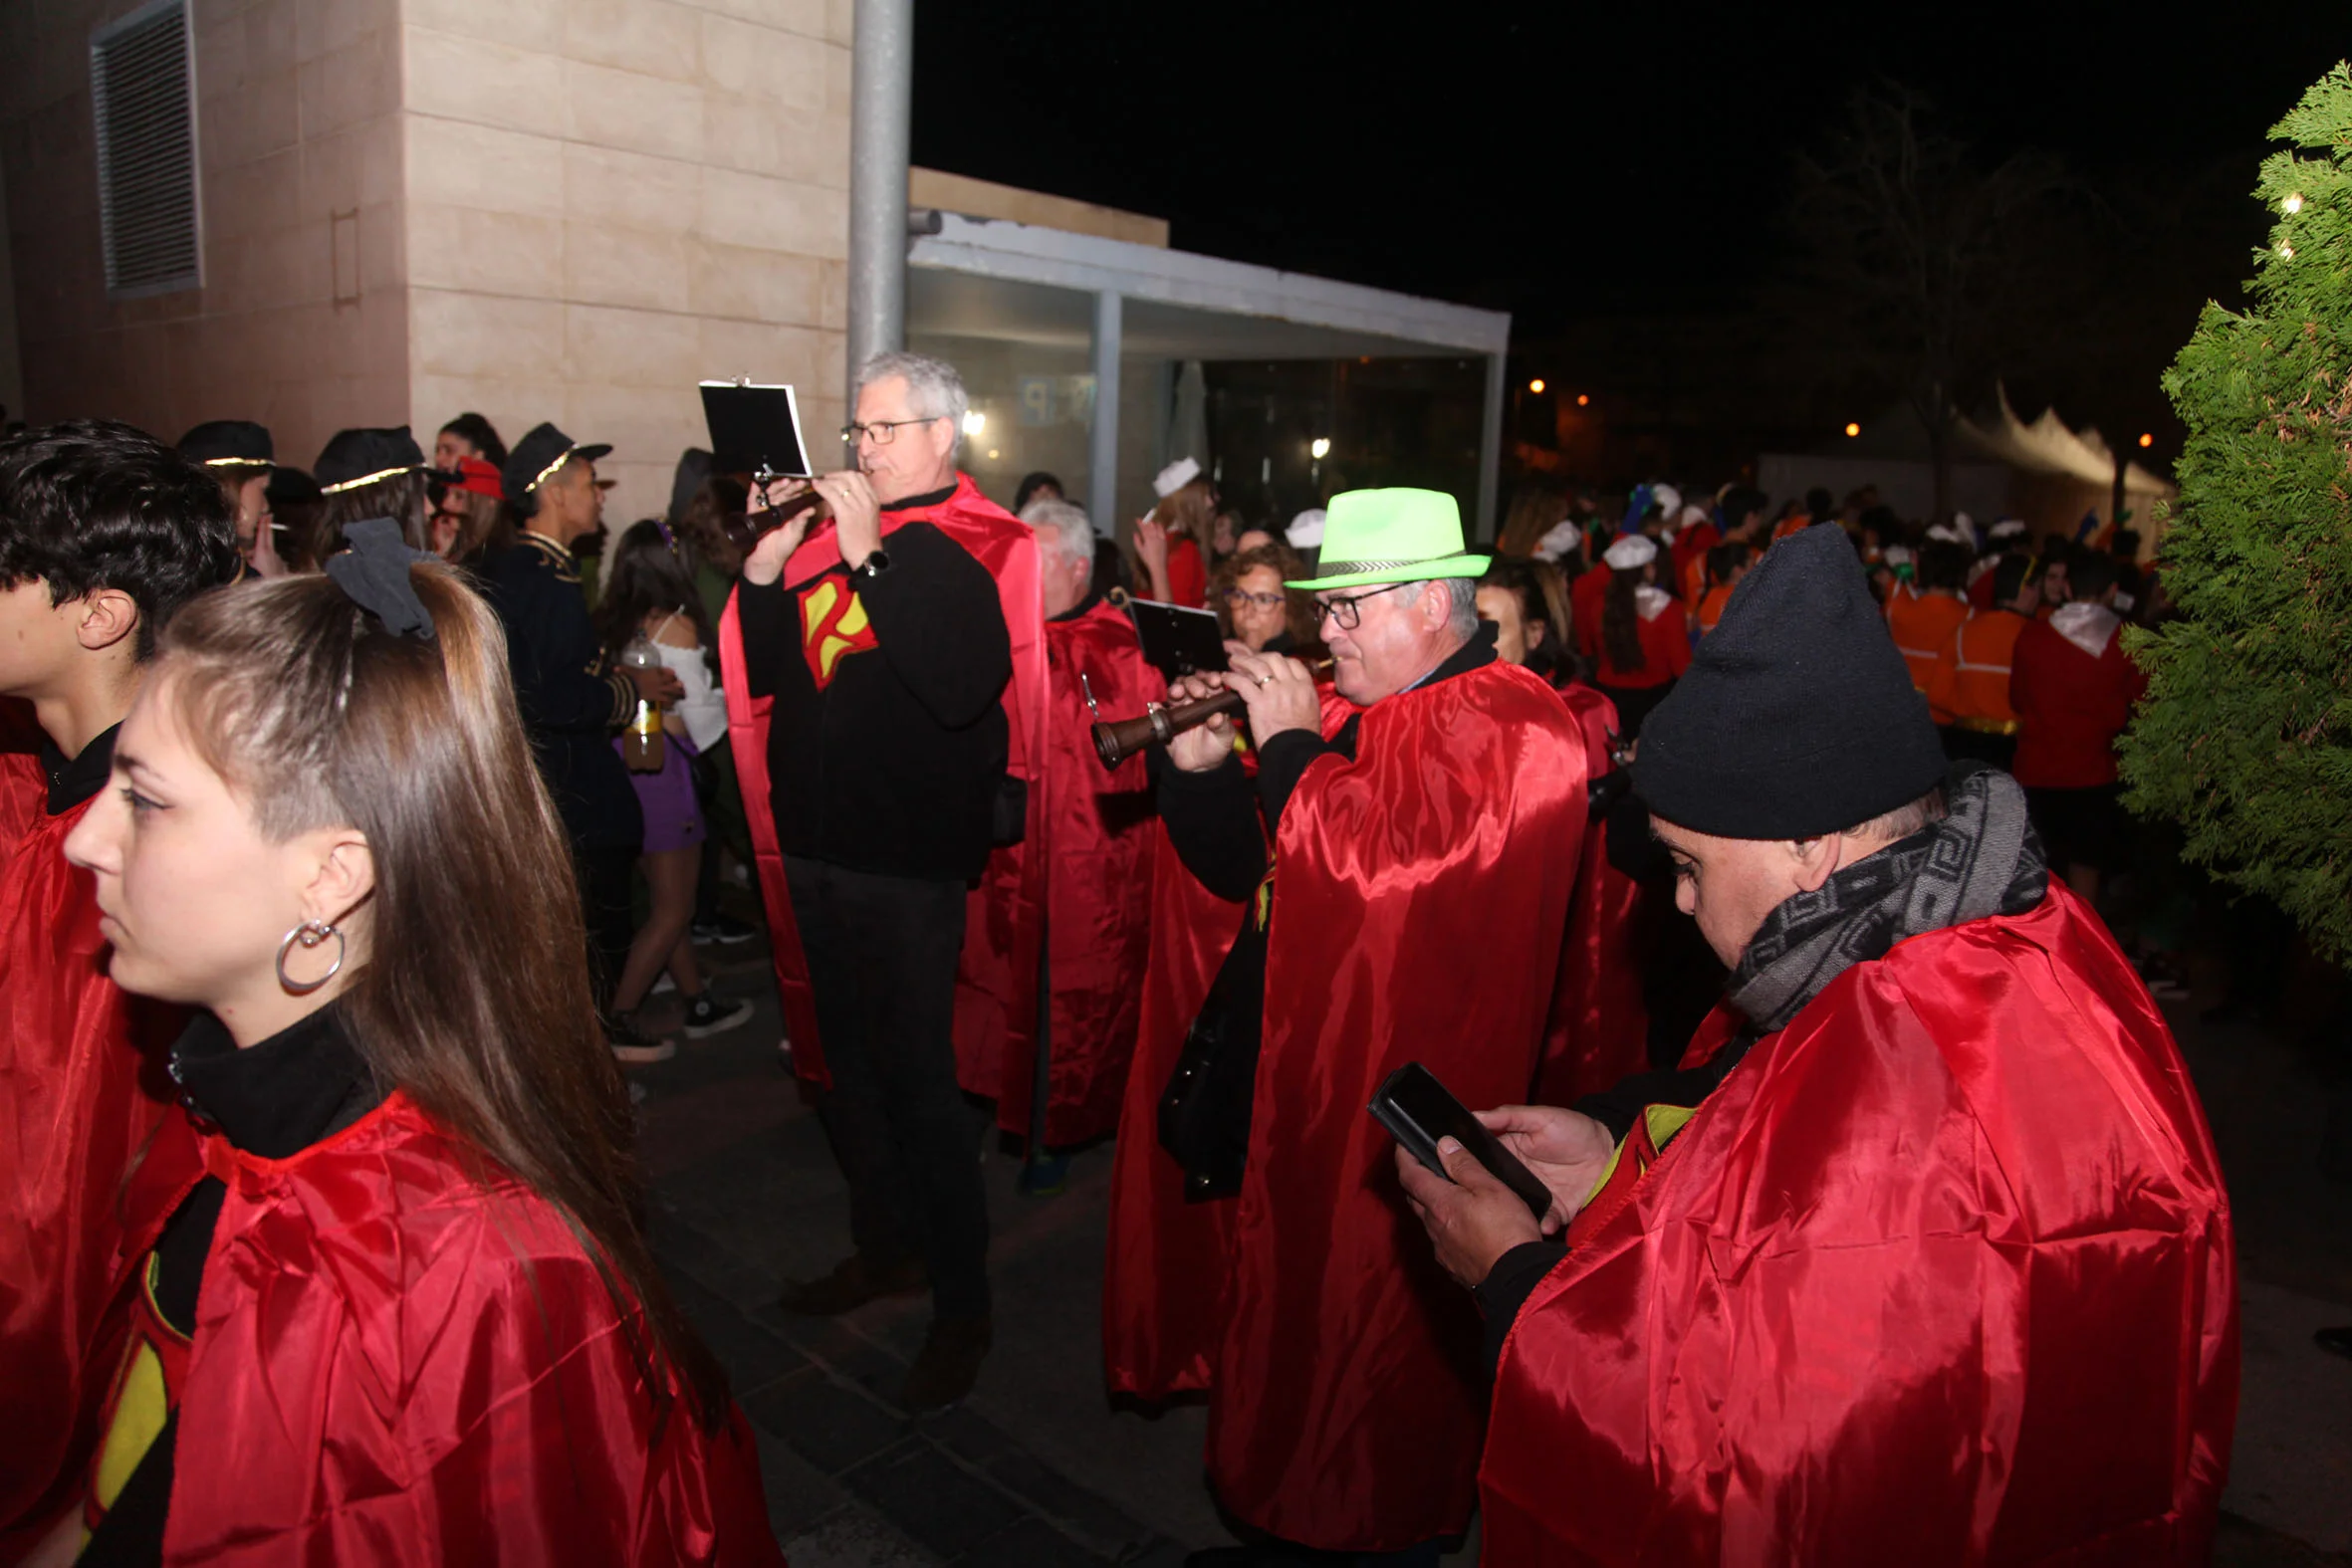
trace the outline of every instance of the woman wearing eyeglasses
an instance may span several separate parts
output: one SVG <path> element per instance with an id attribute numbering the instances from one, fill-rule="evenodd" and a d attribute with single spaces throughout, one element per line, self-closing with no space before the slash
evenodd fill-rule
<path id="1" fill-rule="evenodd" d="M 1285 580 L 1302 578 L 1306 573 L 1303 560 L 1285 545 L 1271 545 L 1241 552 L 1220 562 L 1212 579 L 1210 598 L 1224 635 L 1253 653 L 1268 652 L 1286 654 L 1312 662 L 1322 656 L 1314 631 L 1310 596 L 1285 587 Z"/>

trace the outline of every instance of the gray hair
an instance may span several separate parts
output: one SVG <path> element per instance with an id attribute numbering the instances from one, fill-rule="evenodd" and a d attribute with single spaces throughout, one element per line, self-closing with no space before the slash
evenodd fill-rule
<path id="1" fill-rule="evenodd" d="M 1948 810 L 1944 787 L 1938 784 L 1922 796 L 1842 831 L 1844 836 L 1891 843 L 1906 838 L 1945 818 Z"/>
<path id="2" fill-rule="evenodd" d="M 1478 579 L 1474 577 L 1449 577 L 1425 580 L 1415 585 L 1417 589 L 1434 584 L 1444 587 L 1448 601 L 1447 630 L 1466 641 L 1477 634 L 1479 622 L 1476 601 Z"/>
<path id="3" fill-rule="evenodd" d="M 956 368 L 944 360 L 911 352 L 894 350 L 874 353 L 859 366 L 851 401 L 867 387 L 886 378 L 904 378 L 909 388 L 910 399 L 923 418 L 948 418 L 960 443 L 962 438 L 964 417 L 970 406 L 967 391 Z"/>
<path id="4" fill-rule="evenodd" d="M 1019 515 L 1020 521 L 1037 532 L 1043 547 L 1056 551 L 1068 560 L 1092 562 L 1096 536 L 1084 509 L 1065 500 L 1042 499 L 1031 502 Z"/>

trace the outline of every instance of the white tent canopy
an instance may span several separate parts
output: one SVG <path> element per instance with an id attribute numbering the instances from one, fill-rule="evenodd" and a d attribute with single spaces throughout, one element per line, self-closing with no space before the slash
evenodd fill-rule
<path id="1" fill-rule="evenodd" d="M 2110 522 L 2116 458 L 2095 428 L 2073 429 L 2050 407 L 2029 423 L 2017 416 L 2002 387 L 1983 420 L 1956 420 L 1949 473 L 1951 506 L 1985 523 L 2001 516 L 2020 516 L 2034 532 L 2074 532 L 2086 514 Z M 1906 405 L 1898 405 L 1859 433 L 1811 453 L 1766 453 L 1759 459 L 1758 484 L 1776 502 L 1822 487 L 1841 500 L 1866 486 L 1875 490 L 1883 503 L 1908 520 L 1929 520 L 1934 507 L 1934 475 L 1926 429 Z M 2124 465 L 2126 505 L 2143 536 L 2143 551 L 2154 549 L 2154 531 L 2147 527 L 2154 503 L 2174 499 L 2178 487 L 2134 462 Z"/>

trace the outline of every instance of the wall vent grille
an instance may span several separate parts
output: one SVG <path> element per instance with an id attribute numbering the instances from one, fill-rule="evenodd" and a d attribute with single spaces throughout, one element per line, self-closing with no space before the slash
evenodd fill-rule
<path id="1" fill-rule="evenodd" d="M 158 0 L 93 33 L 91 61 L 106 287 L 117 297 L 151 295 L 201 286 L 201 242 L 193 68 L 187 0 Z"/>

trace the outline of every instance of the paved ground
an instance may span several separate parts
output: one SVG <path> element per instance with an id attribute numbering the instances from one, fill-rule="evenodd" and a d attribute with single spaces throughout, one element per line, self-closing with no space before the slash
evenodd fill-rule
<path id="1" fill-rule="evenodd" d="M 642 1115 L 654 1247 L 686 1309 L 731 1368 L 738 1396 L 759 1431 L 772 1519 L 796 1568 L 1179 1563 L 1187 1550 L 1230 1541 L 1201 1485 L 1202 1411 L 1186 1407 L 1151 1418 L 1110 1408 L 1100 1384 L 1098 1298 L 1109 1162 L 1107 1149 L 1078 1158 L 1065 1196 L 1030 1201 L 1013 1193 L 1018 1163 L 987 1140 L 998 1343 L 971 1400 L 946 1416 L 913 1422 L 890 1403 L 928 1321 L 923 1301 L 880 1302 L 833 1322 L 788 1317 L 772 1304 L 784 1277 L 822 1272 L 847 1249 L 844 1193 L 817 1122 L 778 1063 L 779 1018 L 762 952 L 728 952 L 718 989 L 756 1001 L 754 1022 L 710 1041 L 683 1042 L 678 1060 L 635 1073 L 650 1093 Z M 2323 1096 L 2311 1062 L 2254 1027 L 2199 1028 L 2191 1006 L 2174 1010 L 2225 1156 L 2240 1227 L 2245 1334 L 2242 1412 L 2218 1563 L 2352 1566 L 2352 1364 L 2315 1349 L 2311 1329 L 2352 1319 L 2352 1188 L 2324 1184 L 2312 1160 Z"/>

